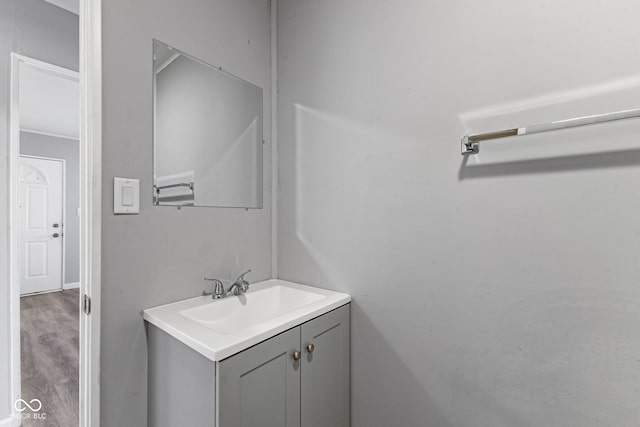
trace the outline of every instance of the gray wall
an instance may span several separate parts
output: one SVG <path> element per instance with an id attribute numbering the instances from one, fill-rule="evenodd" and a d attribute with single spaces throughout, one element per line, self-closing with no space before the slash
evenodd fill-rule
<path id="1" fill-rule="evenodd" d="M 0 182 L 0 200 L 7 201 L 3 203 L 4 209 L 0 210 L 0 242 L 4 242 L 0 247 L 0 309 L 0 421 L 9 416 L 10 412 L 9 365 L 9 314 L 8 305 L 9 297 L 8 274 L 8 189 L 7 183 L 8 171 L 8 116 L 10 73 L 10 52 L 14 52 L 78 71 L 79 43 L 79 35 L 78 16 L 40 0 L 5 0 L 0 3 L 0 174 L 3 178 Z"/>
<path id="2" fill-rule="evenodd" d="M 480 132 L 638 106 L 640 59 L 637 52 L 639 2 L 564 1 L 458 0 L 449 1 L 281 0 L 279 5 L 279 277 L 352 293 L 353 427 L 423 426 L 430 427 L 637 426 L 639 418 L 640 337 L 640 250 L 638 180 L 640 173 L 640 122 L 632 121 L 529 137 L 520 143 L 506 141 L 483 144 L 480 155 L 464 161 L 458 144 L 466 129 Z"/>
<path id="3" fill-rule="evenodd" d="M 145 426 L 147 418 L 146 338 L 141 315 L 142 309 L 198 295 L 209 286 L 202 279 L 206 275 L 230 278 L 250 267 L 254 269 L 248 278 L 253 281 L 269 278 L 271 265 L 270 166 L 266 162 L 264 170 L 264 209 L 258 210 L 211 208 L 152 207 L 152 39 L 156 38 L 207 62 L 219 65 L 236 75 L 263 88 L 265 113 L 264 127 L 265 143 L 264 159 L 270 159 L 270 77 L 269 10 L 267 0 L 190 0 L 186 1 L 154 0 L 111 0 L 103 3 L 103 198 L 101 404 L 102 427 Z M 141 178 L 141 214 L 136 216 L 113 216 L 113 176 Z"/>
<path id="4" fill-rule="evenodd" d="M 65 189 L 65 205 L 66 221 L 64 225 L 65 251 L 65 271 L 64 284 L 73 284 L 79 282 L 79 247 L 80 243 L 79 232 L 79 218 L 76 213 L 79 206 L 79 140 L 62 138 L 22 131 L 20 135 L 20 154 L 57 158 L 66 160 Z"/>

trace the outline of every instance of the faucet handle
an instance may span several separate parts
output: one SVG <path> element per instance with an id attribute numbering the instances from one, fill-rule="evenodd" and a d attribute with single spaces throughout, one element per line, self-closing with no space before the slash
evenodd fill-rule
<path id="1" fill-rule="evenodd" d="M 251 268 L 240 275 L 236 280 L 236 282 L 244 281 L 244 276 L 252 271 Z"/>
<path id="2" fill-rule="evenodd" d="M 236 284 L 240 285 L 243 292 L 246 292 L 249 288 L 250 285 L 248 281 L 244 279 L 244 276 L 252 271 L 251 269 L 250 269 L 243 273 L 236 279 L 235 284 Z"/>
<path id="3" fill-rule="evenodd" d="M 204 280 L 206 281 L 210 281 L 214 282 L 214 291 L 212 295 L 212 298 L 217 299 L 222 298 L 224 295 L 224 286 L 222 282 L 218 279 L 214 278 L 209 278 L 205 277 Z"/>

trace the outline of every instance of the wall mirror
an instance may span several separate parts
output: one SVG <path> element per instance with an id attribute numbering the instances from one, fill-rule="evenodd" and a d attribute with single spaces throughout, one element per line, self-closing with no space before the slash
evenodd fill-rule
<path id="1" fill-rule="evenodd" d="M 153 46 L 154 70 L 154 145 L 153 193 L 154 205 L 262 208 L 263 146 L 263 96 L 261 88 L 154 39 Z"/>

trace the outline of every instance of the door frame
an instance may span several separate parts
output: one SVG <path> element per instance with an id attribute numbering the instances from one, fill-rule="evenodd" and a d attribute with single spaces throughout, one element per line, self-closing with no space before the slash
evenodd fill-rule
<path id="1" fill-rule="evenodd" d="M 80 81 L 80 130 L 79 153 L 80 189 L 80 292 L 82 304 L 88 297 L 89 307 L 88 313 L 80 306 L 79 421 L 79 427 L 98 427 L 100 423 L 100 369 L 101 273 L 102 144 L 102 83 L 101 0 L 80 0 L 79 22 L 80 32 L 79 73 L 71 72 Z M 9 147 L 8 151 L 9 165 L 9 263 L 10 375 L 10 403 L 13 427 L 18 427 L 21 421 L 20 414 L 15 408 L 14 402 L 21 396 L 20 362 L 20 296 L 19 292 L 17 200 L 18 189 L 17 180 L 19 153 L 19 73 L 21 64 L 27 63 L 69 76 L 69 70 L 24 56 L 11 53 L 11 68 L 9 123 Z"/>
<path id="2" fill-rule="evenodd" d="M 67 240 L 65 236 L 64 228 L 66 223 L 66 164 L 66 159 L 34 155 L 29 155 L 18 153 L 18 159 L 23 158 L 43 160 L 54 161 L 58 162 L 62 164 L 62 230 L 62 241 L 61 274 L 60 289 L 26 294 L 20 294 L 20 296 L 30 295 L 65 290 L 66 257 L 66 252 Z M 18 189 L 18 199 L 19 197 L 19 182 L 17 183 Z M 19 221 L 19 212 L 17 212 L 16 220 L 17 218 Z M 17 208 L 18 200 L 16 200 L 16 210 Z M 20 238 L 19 233 L 16 238 Z M 14 341 L 12 345 L 16 344 Z M 18 225 L 18 230 L 19 228 L 19 222 Z"/>

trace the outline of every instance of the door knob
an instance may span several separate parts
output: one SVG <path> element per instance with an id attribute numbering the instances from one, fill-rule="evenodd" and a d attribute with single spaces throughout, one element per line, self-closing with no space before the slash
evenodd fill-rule
<path id="1" fill-rule="evenodd" d="M 59 228 L 59 224 L 58 223 L 54 223 L 56 224 L 53 224 L 53 228 Z"/>
<path id="2" fill-rule="evenodd" d="M 308 352 L 309 353 L 313 353 L 313 352 L 315 348 L 314 344 L 311 343 L 306 346 L 306 348 Z"/>
<path id="3" fill-rule="evenodd" d="M 58 238 L 59 236 L 59 234 L 58 233 L 54 233 L 53 236 L 54 238 Z"/>
<path id="4" fill-rule="evenodd" d="M 293 358 L 295 361 L 299 361 L 301 358 L 301 352 L 299 351 L 295 351 L 293 354 Z"/>

